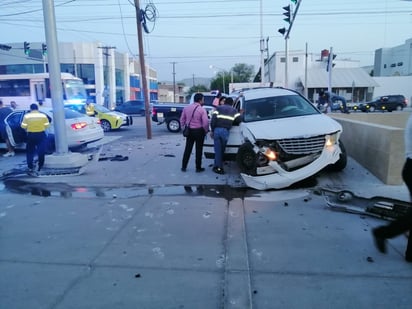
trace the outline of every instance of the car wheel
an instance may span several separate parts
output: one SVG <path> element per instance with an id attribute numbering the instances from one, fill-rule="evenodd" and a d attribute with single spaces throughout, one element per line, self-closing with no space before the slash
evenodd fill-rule
<path id="1" fill-rule="evenodd" d="M 342 142 L 340 140 L 339 142 L 339 146 L 341 150 L 341 153 L 337 162 L 333 164 L 328 166 L 328 168 L 329 170 L 337 172 L 342 170 L 346 167 L 347 163 L 347 153 L 345 148 Z"/>
<path id="2" fill-rule="evenodd" d="M 112 131 L 110 130 L 112 129 L 109 121 L 105 120 L 101 120 L 101 126 L 104 132 Z"/>
<path id="3" fill-rule="evenodd" d="M 177 119 L 173 118 L 175 119 L 170 119 L 167 123 L 167 129 L 171 132 L 176 133 L 180 131 L 181 129 L 181 127 L 179 119 Z"/>
<path id="4" fill-rule="evenodd" d="M 257 155 L 253 149 L 252 143 L 248 142 L 242 145 L 241 145 L 239 149 L 236 157 L 236 161 L 239 167 L 241 172 L 250 175 L 256 175 L 256 165 Z"/>
<path id="5" fill-rule="evenodd" d="M 402 111 L 403 110 L 403 106 L 401 105 L 397 105 L 396 107 L 396 111 Z"/>

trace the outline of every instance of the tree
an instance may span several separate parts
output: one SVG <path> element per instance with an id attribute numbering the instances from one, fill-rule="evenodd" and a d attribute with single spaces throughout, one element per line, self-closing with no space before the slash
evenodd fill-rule
<path id="1" fill-rule="evenodd" d="M 193 93 L 200 92 L 208 92 L 211 90 L 206 87 L 207 86 L 201 85 L 195 85 L 191 87 L 188 91 L 186 97 L 190 98 Z"/>
<path id="2" fill-rule="evenodd" d="M 237 63 L 239 64 L 235 64 L 235 65 L 231 70 L 233 73 L 233 82 L 249 82 L 251 81 L 254 74 L 254 67 L 253 65 L 249 65 L 242 63 Z"/>
<path id="3" fill-rule="evenodd" d="M 211 80 L 211 84 L 210 88 L 214 90 L 218 90 L 222 92 L 229 91 L 229 83 L 233 82 L 235 83 L 246 82 L 250 82 L 254 74 L 254 66 L 242 63 L 239 63 L 232 67 L 229 72 L 223 71 L 218 72 L 215 78 Z"/>

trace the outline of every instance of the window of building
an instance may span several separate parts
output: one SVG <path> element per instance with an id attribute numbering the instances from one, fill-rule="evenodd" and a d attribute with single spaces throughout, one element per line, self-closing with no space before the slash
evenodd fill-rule
<path id="1" fill-rule="evenodd" d="M 396 64 L 394 63 L 390 65 L 392 66 L 390 67 L 396 67 Z"/>
<path id="2" fill-rule="evenodd" d="M 28 79 L 19 79 L 17 80 L 4 80 L 0 81 L 0 97 L 13 97 L 26 96 L 30 95 L 30 80 Z"/>
<path id="3" fill-rule="evenodd" d="M 386 68 L 387 68 L 387 65 L 385 63 L 383 67 Z"/>
<path id="4" fill-rule="evenodd" d="M 281 63 L 285 63 L 285 57 L 281 57 L 280 60 Z"/>
<path id="5" fill-rule="evenodd" d="M 403 62 L 399 62 L 398 61 L 397 66 L 402 66 L 403 64 Z"/>
<path id="6" fill-rule="evenodd" d="M 118 69 L 115 69 L 115 83 L 117 87 L 123 87 L 124 85 L 123 71 Z"/>
<path id="7" fill-rule="evenodd" d="M 293 57 L 292 60 L 292 62 L 299 62 L 299 57 Z"/>

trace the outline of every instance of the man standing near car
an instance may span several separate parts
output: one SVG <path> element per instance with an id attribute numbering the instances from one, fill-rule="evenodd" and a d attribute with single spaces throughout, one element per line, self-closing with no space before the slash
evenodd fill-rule
<path id="1" fill-rule="evenodd" d="M 7 153 L 3 154 L 3 157 L 13 157 L 15 154 L 14 150 L 11 144 L 10 143 L 6 130 L 5 119 L 9 114 L 13 112 L 13 111 L 10 107 L 6 106 L 4 106 L 2 101 L 0 99 L 0 137 L 5 141 L 8 151 Z"/>
<path id="2" fill-rule="evenodd" d="M 34 103 L 30 105 L 30 112 L 25 114 L 21 123 L 21 127 L 26 130 L 27 134 L 26 151 L 26 158 L 29 171 L 29 174 L 36 174 L 37 171 L 34 170 L 34 166 L 33 161 L 35 153 L 37 152 L 38 160 L 38 171 L 40 171 L 44 164 L 45 158 L 45 151 L 46 145 L 47 135 L 45 131 L 50 125 L 48 117 L 43 113 L 39 112 L 37 104 Z"/>
<path id="3" fill-rule="evenodd" d="M 229 97 L 225 99 L 225 100 L 223 105 L 218 106 L 212 114 L 211 127 L 211 136 L 214 140 L 214 147 L 215 155 L 213 171 L 219 174 L 224 174 L 223 163 L 223 158 L 226 146 L 229 136 L 229 132 L 232 126 L 235 122 L 239 121 L 240 117 L 240 113 L 233 107 L 233 99 Z"/>
<path id="4" fill-rule="evenodd" d="M 209 130 L 209 123 L 206 110 L 203 107 L 204 101 L 204 97 L 202 93 L 196 93 L 194 96 L 194 103 L 190 104 L 183 109 L 182 114 L 180 120 L 181 127 L 184 127 L 187 123 L 189 126 L 189 134 L 186 139 L 186 143 L 182 161 L 181 171 L 186 172 L 187 167 L 194 144 L 196 143 L 196 157 L 195 162 L 196 168 L 196 172 L 202 172 L 205 170 L 202 166 L 202 157 L 204 141 L 206 135 Z"/>
<path id="5" fill-rule="evenodd" d="M 86 105 L 85 107 L 86 113 L 89 117 L 90 116 L 94 117 L 95 115 L 95 111 L 94 104 L 89 101 L 86 101 Z"/>

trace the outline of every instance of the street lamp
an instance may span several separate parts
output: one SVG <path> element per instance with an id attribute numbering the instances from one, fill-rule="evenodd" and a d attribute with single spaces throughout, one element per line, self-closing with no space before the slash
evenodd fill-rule
<path id="1" fill-rule="evenodd" d="M 226 93 L 225 88 L 225 70 L 221 68 L 217 67 L 213 65 L 210 65 L 209 68 L 212 69 L 217 69 L 222 71 L 222 77 L 223 89 L 223 93 Z"/>

